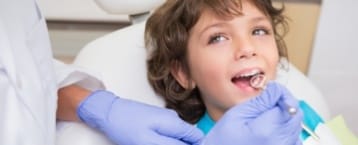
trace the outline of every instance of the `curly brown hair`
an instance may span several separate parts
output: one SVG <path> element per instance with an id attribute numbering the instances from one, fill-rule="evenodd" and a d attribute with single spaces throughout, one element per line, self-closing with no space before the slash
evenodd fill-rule
<path id="1" fill-rule="evenodd" d="M 200 95 L 198 88 L 192 88 L 190 83 L 188 88 L 184 88 L 179 84 L 171 73 L 171 71 L 175 65 L 180 65 L 186 75 L 190 77 L 187 59 L 187 50 L 189 35 L 189 33 L 198 20 L 204 10 L 210 10 L 219 16 L 231 17 L 241 15 L 242 4 L 241 0 L 167 0 L 164 4 L 155 11 L 147 21 L 145 31 L 145 44 L 148 51 L 147 69 L 148 71 L 147 76 L 150 83 L 155 92 L 164 98 L 166 102 L 166 107 L 173 109 L 178 112 L 179 116 L 186 121 L 192 123 L 196 123 L 205 112 L 205 107 Z M 260 11 L 270 18 L 272 24 L 280 57 L 287 57 L 287 50 L 283 37 L 287 29 L 287 23 L 285 18 L 282 14 L 284 7 L 278 8 L 273 7 L 271 0 L 250 0 Z M 281 33 L 277 32 L 282 29 Z"/>

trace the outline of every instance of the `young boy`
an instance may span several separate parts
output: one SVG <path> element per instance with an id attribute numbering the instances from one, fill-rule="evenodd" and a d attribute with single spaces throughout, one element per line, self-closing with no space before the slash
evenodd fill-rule
<path id="1" fill-rule="evenodd" d="M 281 9 L 274 8 L 270 0 L 168 0 L 165 4 L 154 12 L 147 22 L 145 35 L 146 43 L 150 55 L 147 62 L 148 72 L 148 78 L 154 90 L 166 99 L 167 107 L 176 110 L 185 121 L 196 124 L 204 133 L 208 133 L 215 123 L 222 117 L 225 112 L 236 104 L 240 104 L 260 94 L 262 90 L 252 87 L 250 83 L 251 78 L 258 75 L 262 75 L 269 80 L 274 80 L 280 57 L 287 57 L 285 44 L 277 28 L 281 26 L 285 30 L 285 20 Z M 317 118 L 313 124 L 317 124 L 322 120 L 303 101 L 301 106 L 306 106 L 303 112 L 307 110 Z M 301 134 L 302 139 L 306 138 L 308 134 Z"/>

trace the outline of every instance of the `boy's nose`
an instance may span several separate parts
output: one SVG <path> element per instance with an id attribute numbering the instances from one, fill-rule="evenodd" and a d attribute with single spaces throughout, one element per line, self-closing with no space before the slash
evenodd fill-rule
<path id="1" fill-rule="evenodd" d="M 235 59 L 238 60 L 243 59 L 247 59 L 252 57 L 257 56 L 256 48 L 255 47 L 251 41 L 250 40 L 246 40 L 242 41 L 242 40 L 235 43 L 238 44 L 234 47 L 236 47 L 235 52 Z"/>

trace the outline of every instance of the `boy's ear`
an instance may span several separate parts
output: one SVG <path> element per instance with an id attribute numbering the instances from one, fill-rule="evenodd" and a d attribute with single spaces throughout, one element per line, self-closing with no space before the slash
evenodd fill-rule
<path id="1" fill-rule="evenodd" d="M 195 88 L 195 82 L 191 80 L 187 74 L 184 70 L 181 64 L 180 64 L 176 61 L 172 63 L 171 73 L 176 80 L 182 87 L 186 89 L 190 89 Z M 189 85 L 191 82 L 191 86 Z"/>

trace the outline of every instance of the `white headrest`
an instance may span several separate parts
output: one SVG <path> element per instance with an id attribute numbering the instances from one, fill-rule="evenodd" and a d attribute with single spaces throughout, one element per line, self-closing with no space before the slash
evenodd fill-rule
<path id="1" fill-rule="evenodd" d="M 95 0 L 98 6 L 108 13 L 113 14 L 121 14 L 132 15 L 139 14 L 151 11 L 152 10 L 160 5 L 166 1 L 164 0 Z"/>

